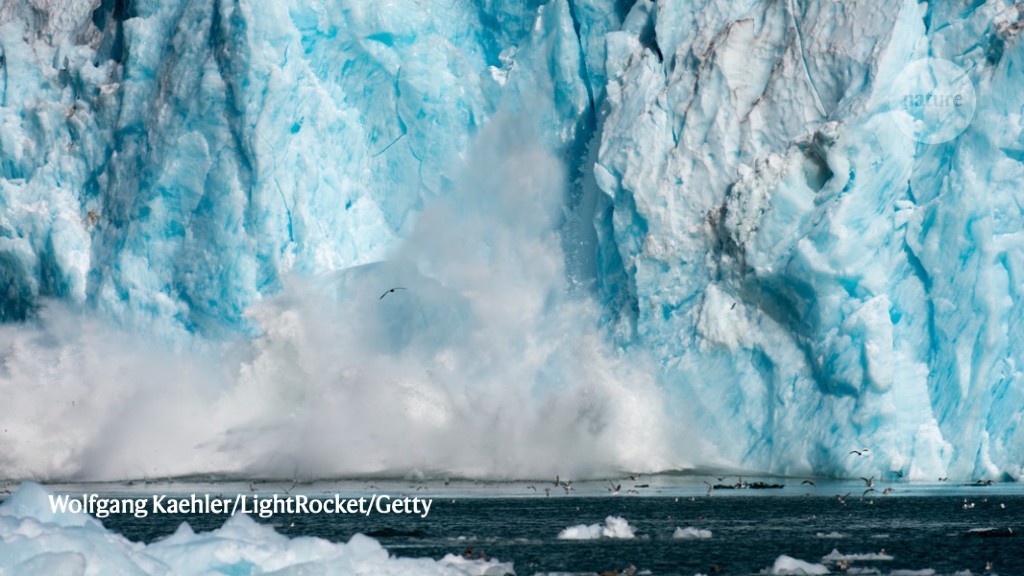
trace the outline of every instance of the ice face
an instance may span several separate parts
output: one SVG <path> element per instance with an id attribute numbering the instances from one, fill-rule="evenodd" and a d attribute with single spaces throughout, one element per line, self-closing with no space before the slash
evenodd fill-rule
<path id="1" fill-rule="evenodd" d="M 629 301 L 618 308 L 623 343 L 657 351 L 678 403 L 699 403 L 701 425 L 731 440 L 730 459 L 788 471 L 825 470 L 840 474 L 881 468 L 889 477 L 1019 474 L 1021 375 L 1012 338 L 1021 329 L 1019 223 L 1019 194 L 1006 179 L 1021 176 L 1021 164 L 1006 143 L 1020 140 L 1019 100 L 1008 107 L 1005 94 L 1021 53 L 1015 35 L 1008 44 L 992 22 L 1019 12 L 991 2 L 961 15 L 911 2 L 863 3 L 736 3 L 668 3 L 656 14 L 662 60 L 625 33 L 609 36 L 609 107 L 596 169 L 599 184 L 611 199 L 610 226 L 623 270 L 615 281 L 627 280 Z M 949 142 L 927 145 L 903 131 L 893 93 L 926 55 L 950 61 L 970 78 L 978 95 L 974 120 Z M 955 102 L 968 100 L 962 84 L 948 83 L 932 91 Z M 948 111 L 953 126 L 972 112 L 959 108 Z M 869 457 L 852 454 L 861 443 L 873 449 Z M 623 293 L 619 284 L 604 288 L 607 295 Z"/>
<path id="2" fill-rule="evenodd" d="M 28 477 L 117 477 L 214 471 L 320 475 L 425 470 L 504 476 L 721 466 L 786 473 L 914 479 L 1021 477 L 1024 383 L 1020 367 L 1022 235 L 1021 8 L 996 0 L 961 10 L 909 1 L 781 2 L 559 0 L 527 2 L 250 2 L 15 0 L 0 7 L 0 298 L 5 438 L 0 475 Z"/>

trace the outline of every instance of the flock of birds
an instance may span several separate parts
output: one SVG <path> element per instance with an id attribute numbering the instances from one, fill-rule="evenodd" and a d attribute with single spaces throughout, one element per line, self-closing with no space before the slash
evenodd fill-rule
<path id="1" fill-rule="evenodd" d="M 736 481 L 731 483 L 726 482 L 729 477 L 715 477 L 716 483 L 706 480 L 702 481 L 706 487 L 706 495 L 711 496 L 716 490 L 781 489 L 786 485 L 759 481 L 751 482 L 745 481 L 742 476 L 738 476 Z M 874 495 L 887 496 L 895 492 L 894 486 L 880 486 L 881 480 L 873 476 L 859 478 L 864 484 L 863 489 L 860 493 L 860 500 L 870 504 L 875 502 L 871 499 Z M 628 478 L 634 482 L 633 486 L 624 489 L 623 480 L 607 480 L 606 491 L 611 495 L 627 494 L 640 495 L 642 490 L 651 486 L 646 483 L 636 483 L 641 476 L 632 473 Z M 556 474 L 552 486 L 527 485 L 525 489 L 539 494 L 541 489 L 546 497 L 560 489 L 566 495 L 574 494 L 575 489 L 572 480 L 567 480 Z M 851 491 L 844 494 L 836 494 L 835 499 L 844 506 L 855 493 Z M 870 454 L 870 448 L 850 450 L 849 454 L 858 457 L 864 457 Z M 803 479 L 800 484 L 816 491 L 817 483 L 811 479 Z M 966 485 L 971 486 L 989 486 L 995 483 L 991 480 L 980 480 Z M 948 482 L 948 477 L 939 477 L 938 482 Z M 974 506 L 970 502 L 964 508 Z M 903 474 L 896 473 L 897 478 Z M 811 496 L 809 491 L 805 496 Z"/>
<path id="2" fill-rule="evenodd" d="M 561 488 L 567 496 L 574 491 L 573 482 L 570 480 L 563 480 L 560 475 L 556 475 L 554 482 L 555 489 Z M 622 489 L 622 483 L 609 480 L 607 490 L 611 495 L 617 495 L 621 493 Z M 634 484 L 633 487 L 626 490 L 626 494 L 640 494 L 640 489 L 649 488 L 649 484 Z M 639 480 L 639 475 L 632 474 L 628 477 L 634 482 Z M 525 489 L 538 492 L 536 485 L 528 485 Z M 548 487 L 544 487 L 545 496 L 550 496 L 552 488 Z"/>
<path id="3" fill-rule="evenodd" d="M 759 481 L 749 482 L 739 475 L 734 483 L 726 483 L 727 477 L 715 477 L 716 483 L 704 480 L 707 496 L 711 496 L 716 490 L 738 490 L 781 489 L 785 488 L 785 484 L 768 483 Z M 551 485 L 535 484 L 526 485 L 524 489 L 539 495 L 542 491 L 547 498 L 560 490 L 565 495 L 571 495 L 577 492 L 572 480 L 556 475 Z M 624 487 L 624 480 L 606 480 L 605 490 L 610 495 L 628 494 L 633 495 L 640 495 L 642 490 L 650 488 L 649 483 L 640 483 L 640 474 L 631 474 L 627 477 L 634 483 L 629 487 Z M 896 490 L 891 486 L 879 486 L 877 477 L 873 476 L 859 478 L 865 484 L 860 494 L 860 500 L 873 505 L 872 495 L 888 496 Z M 409 485 L 409 493 L 402 492 L 402 497 L 416 492 L 432 490 L 430 486 L 421 483 Z M 836 494 L 835 498 L 841 505 L 846 505 L 855 492 L 850 491 L 843 494 Z M 860 457 L 868 455 L 871 451 L 866 448 L 850 450 L 849 455 Z M 799 484 L 815 490 L 819 487 L 813 479 L 804 479 Z M 989 486 L 995 483 L 991 480 L 980 480 L 966 485 L 973 486 Z M 288 495 L 296 486 L 298 482 L 294 480 L 288 488 L 282 490 Z M 590 496 L 595 488 L 591 483 L 583 493 Z M 370 490 L 379 490 L 378 486 L 372 482 L 365 487 Z M 381 298 L 392 292 L 403 288 L 395 287 L 384 293 Z M 964 509 L 972 508 L 974 504 L 965 500 Z M 249 490 L 254 491 L 258 490 L 253 482 L 249 482 Z M 445 478 L 444 485 L 449 486 L 450 480 Z M 948 481 L 948 478 L 938 478 L 940 482 Z M 810 491 L 804 496 L 811 496 Z"/>

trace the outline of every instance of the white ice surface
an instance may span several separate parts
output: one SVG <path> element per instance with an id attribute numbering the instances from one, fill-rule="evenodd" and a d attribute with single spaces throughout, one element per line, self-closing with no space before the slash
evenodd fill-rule
<path id="1" fill-rule="evenodd" d="M 51 512 L 47 491 L 37 484 L 24 483 L 0 508 L 0 573 L 22 576 L 42 576 L 95 574 L 133 576 L 181 576 L 217 573 L 243 575 L 269 574 L 296 576 L 307 574 L 373 574 L 403 576 L 423 575 L 452 576 L 487 576 L 514 573 L 511 564 L 496 561 L 468 560 L 449 555 L 441 560 L 394 558 L 374 539 L 357 534 L 346 543 L 335 543 L 312 537 L 288 538 L 242 514 L 230 517 L 222 527 L 207 533 L 196 533 L 184 522 L 173 535 L 147 545 L 133 542 L 105 529 L 99 521 L 85 514 Z"/>

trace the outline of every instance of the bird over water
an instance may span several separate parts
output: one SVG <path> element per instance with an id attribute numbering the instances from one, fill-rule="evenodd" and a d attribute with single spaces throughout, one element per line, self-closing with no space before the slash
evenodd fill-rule
<path id="1" fill-rule="evenodd" d="M 380 295 L 379 300 L 384 298 L 386 296 L 391 293 L 393 293 L 398 290 L 407 290 L 407 288 L 403 287 L 394 287 L 387 290 L 383 293 Z"/>

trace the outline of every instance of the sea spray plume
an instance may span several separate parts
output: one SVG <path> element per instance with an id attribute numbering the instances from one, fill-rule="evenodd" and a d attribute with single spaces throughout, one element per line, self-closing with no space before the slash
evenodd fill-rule
<path id="1" fill-rule="evenodd" d="M 89 138 L 74 145 L 110 153 L 105 130 L 115 125 L 121 134 L 115 159 L 97 155 L 95 199 L 61 198 L 47 180 L 4 181 L 8 215 L 37 215 L 39 206 L 18 201 L 46 191 L 57 223 L 85 220 L 87 227 L 32 228 L 28 243 L 48 246 L 57 262 L 75 264 L 62 286 L 76 304 L 114 318 L 113 325 L 55 306 L 28 324 L 3 328 L 9 343 L 0 380 L 12 425 L 2 441 L 17 444 L 0 461 L 5 476 L 90 479 L 134 478 L 208 472 L 292 476 L 449 468 L 480 475 L 547 473 L 556 467 L 578 475 L 605 468 L 646 470 L 685 465 L 664 442 L 664 410 L 641 353 L 627 357 L 602 341 L 594 303 L 565 295 L 564 256 L 558 243 L 567 175 L 550 151 L 569 146 L 574 128 L 549 128 L 589 108 L 567 4 L 552 5 L 535 28 L 528 10 L 514 41 L 533 45 L 516 57 L 538 73 L 509 79 L 510 107 L 537 114 L 542 131 L 518 118 L 493 122 L 473 72 L 479 52 L 448 18 L 434 14 L 435 34 L 420 33 L 411 47 L 346 42 L 372 35 L 374 23 L 407 21 L 402 5 L 386 12 L 360 9 L 332 16 L 277 4 L 237 6 L 217 5 L 215 12 L 168 2 L 133 17 L 121 61 L 99 54 L 112 75 L 84 83 L 107 104 L 75 112 Z M 341 30 L 337 39 L 308 30 L 314 50 L 303 58 L 282 58 L 298 35 L 292 17 Z M 367 77 L 345 77 L 341 87 L 311 73 L 324 59 L 335 65 L 339 46 Z M 447 86 L 437 101 L 438 62 L 415 59 L 429 46 L 465 49 L 448 52 L 449 76 L 467 83 Z M 41 57 L 9 86 L 40 86 L 57 58 Z M 414 237 L 388 261 L 366 264 L 411 230 Z M 53 143 L 75 160 L 64 133 L 40 135 L 38 147 Z M 371 163 L 346 138 L 362 135 L 377 146 Z M 380 286 L 415 287 L 411 298 L 380 299 Z M 12 167 L 30 174 L 36 155 L 18 152 Z M 557 70 L 536 99 L 529 93 L 557 59 Z M 96 65 L 86 52 L 76 53 L 71 72 Z M 368 105 L 347 83 L 363 87 L 376 81 Z M 488 121 L 491 126 L 466 154 L 470 134 Z M 20 122 L 5 125 L 5 135 L 31 135 Z M 189 47 L 174 54 L 137 49 L 142 46 Z M 67 189 L 89 188 L 94 183 L 63 179 Z M 168 349 L 139 332 L 175 341 Z M 109 13 L 110 34 L 122 25 Z M 405 124 L 425 112 L 422 124 Z M 475 128 L 451 127 L 461 119 Z"/>
<path id="2" fill-rule="evenodd" d="M 597 308 L 588 298 L 569 294 L 557 228 L 565 179 L 563 166 L 542 148 L 521 119 L 498 117 L 484 130 L 451 193 L 426 206 L 408 240 L 389 260 L 336 273 L 310 283 L 295 278 L 282 295 L 253 308 L 252 315 L 265 334 L 254 343 L 252 360 L 244 366 L 236 394 L 239 402 L 262 402 L 255 418 L 249 413 L 234 421 L 231 435 L 247 440 L 231 444 L 247 453 L 252 470 L 276 475 L 294 458 L 302 471 L 315 476 L 411 471 L 444 472 L 481 476 L 545 475 L 556 468 L 577 476 L 623 469 L 649 470 L 687 464 L 682 458 L 671 461 L 659 393 L 641 357 L 626 357 L 608 346 L 599 330 Z M 381 286 L 408 286 L 401 299 L 379 298 Z"/>
<path id="3" fill-rule="evenodd" d="M 219 392 L 227 381 L 223 361 L 201 347 L 167 348 L 164 343 L 151 341 L 54 300 L 43 304 L 36 320 L 19 325 L 0 325 L 0 355 L 3 359 L 0 375 L 0 418 L 6 431 L 0 438 L 0 477 L 48 480 L 103 480 L 189 474 L 198 471 L 219 471 L 239 466 L 230 454 L 196 448 L 222 431 L 215 415 Z"/>

